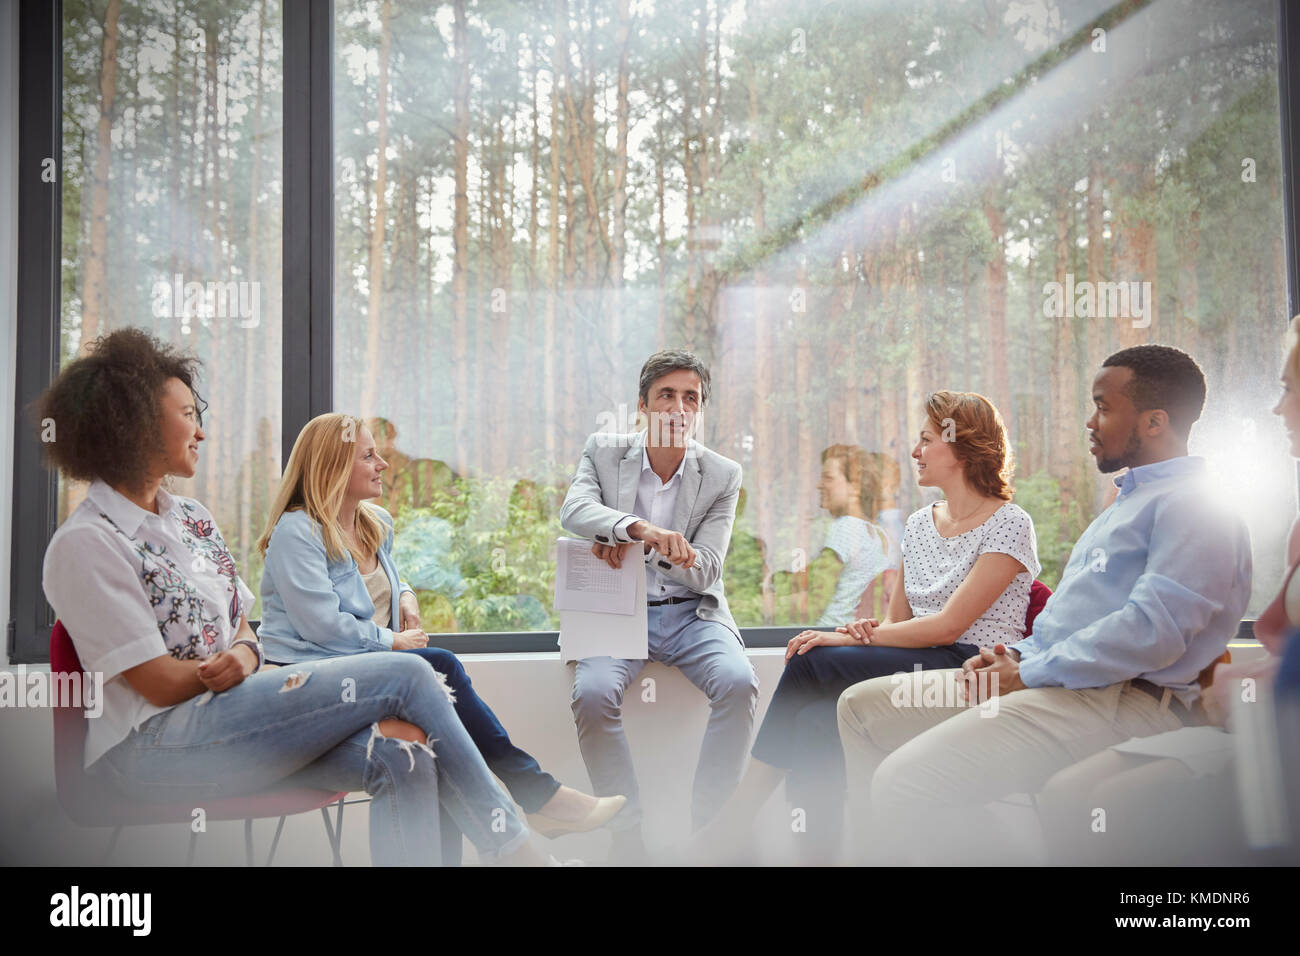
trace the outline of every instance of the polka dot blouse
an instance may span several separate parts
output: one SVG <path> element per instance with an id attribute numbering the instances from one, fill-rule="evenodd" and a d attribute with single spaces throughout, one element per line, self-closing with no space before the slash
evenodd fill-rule
<path id="1" fill-rule="evenodd" d="M 1037 557 L 1035 532 L 1031 516 L 1017 505 L 1007 502 L 977 528 L 946 539 L 939 534 L 933 519 L 933 505 L 927 505 L 911 515 L 906 524 L 902 544 L 904 589 L 914 617 L 918 618 L 939 612 L 969 573 L 980 555 L 989 552 L 1010 554 L 1025 567 L 991 606 L 959 637 L 957 642 L 988 648 L 999 642 L 1008 644 L 1023 639 L 1031 585 L 1041 570 Z"/>

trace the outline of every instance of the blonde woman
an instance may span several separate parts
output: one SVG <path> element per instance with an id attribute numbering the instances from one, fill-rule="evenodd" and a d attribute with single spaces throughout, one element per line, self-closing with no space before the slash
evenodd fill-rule
<path id="1" fill-rule="evenodd" d="M 401 582 L 391 556 L 393 525 L 388 512 L 368 501 L 383 494 L 383 472 L 388 468 L 367 425 L 357 417 L 331 412 L 311 420 L 296 440 L 258 547 L 266 557 L 261 589 L 263 616 L 260 632 L 268 660 L 293 664 L 325 658 L 393 650 L 420 656 L 432 666 L 454 704 L 458 716 L 490 769 L 505 783 L 513 798 L 529 813 L 532 827 L 547 837 L 589 830 L 607 823 L 626 803 L 624 796 L 597 798 L 560 784 L 528 754 L 515 746 L 489 707 L 477 695 L 462 665 L 452 652 L 428 646 L 414 590 Z M 444 847 L 455 857 L 460 841 L 444 839 Z"/>
<path id="2" fill-rule="evenodd" d="M 54 535 L 44 557 L 43 586 L 50 603 L 69 632 L 84 668 L 105 676 L 103 715 L 88 722 L 85 767 L 115 794 L 142 803 L 213 800 L 256 793 L 274 785 L 370 792 L 370 851 L 375 865 L 427 865 L 437 863 L 439 803 L 474 840 L 482 860 L 523 865 L 547 863 L 486 766 L 428 668 L 398 654 L 374 655 L 363 661 L 322 661 L 300 665 L 292 673 L 263 667 L 264 650 L 245 616 L 253 601 L 212 515 L 199 501 L 167 491 L 168 477 L 193 478 L 206 434 L 202 424 L 203 402 L 194 391 L 200 363 L 138 329 L 126 328 L 93 341 L 86 354 L 69 363 L 39 401 L 39 416 L 59 422 L 59 441 L 46 446 L 47 462 L 69 478 L 91 482 L 86 498 Z M 338 688 L 345 677 L 356 681 L 355 697 L 343 702 Z M 427 745 L 436 742 L 437 763 Z"/>

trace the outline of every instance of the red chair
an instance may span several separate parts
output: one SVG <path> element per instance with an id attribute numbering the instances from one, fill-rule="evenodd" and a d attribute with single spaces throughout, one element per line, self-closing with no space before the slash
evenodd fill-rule
<path id="1" fill-rule="evenodd" d="M 1038 580 L 1033 580 L 1031 587 L 1029 605 L 1026 613 L 1025 636 L 1029 636 L 1032 632 L 1034 621 L 1053 592 L 1050 587 Z"/>
<path id="2" fill-rule="evenodd" d="M 127 799 L 104 781 L 84 772 L 84 748 L 87 729 L 83 709 L 56 700 L 54 712 L 54 747 L 56 786 L 59 801 L 72 820 L 80 826 L 114 828 L 104 862 L 112 855 L 122 828 L 129 826 L 192 821 L 192 804 L 144 804 Z M 245 796 L 207 801 L 204 806 L 207 820 L 245 820 L 246 864 L 253 866 L 252 820 L 279 816 L 279 821 L 265 865 L 271 865 L 287 815 L 319 809 L 322 815 L 335 866 L 342 866 L 340 849 L 343 803 L 347 793 L 293 787 L 269 790 Z M 50 661 L 52 675 L 82 673 L 83 668 L 69 634 L 60 622 L 55 621 L 50 638 Z M 191 832 L 186 865 L 193 863 L 197 833 Z M 332 822 L 326 807 L 337 803 L 337 818 Z"/>

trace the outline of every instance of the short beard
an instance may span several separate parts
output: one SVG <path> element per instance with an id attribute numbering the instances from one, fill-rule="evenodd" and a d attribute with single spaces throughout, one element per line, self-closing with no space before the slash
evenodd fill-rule
<path id="1" fill-rule="evenodd" d="M 1142 449 L 1136 425 L 1129 438 L 1123 453 L 1118 458 L 1104 458 L 1098 457 L 1097 464 L 1099 471 L 1104 474 L 1110 474 L 1127 467 L 1132 467 L 1132 463 L 1137 457 Z"/>

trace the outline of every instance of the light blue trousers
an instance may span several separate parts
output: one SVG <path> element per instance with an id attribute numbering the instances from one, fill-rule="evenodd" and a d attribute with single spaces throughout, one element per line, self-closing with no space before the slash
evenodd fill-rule
<path id="1" fill-rule="evenodd" d="M 735 790 L 746 760 L 758 696 L 758 679 L 736 635 L 723 625 L 696 617 L 697 600 L 648 608 L 648 659 L 678 668 L 710 701 L 711 711 L 701 748 L 693 785 L 691 811 L 694 830 L 708 823 Z M 597 657 L 577 661 L 571 702 L 581 750 L 596 795 L 627 795 L 628 803 L 611 824 L 611 829 L 625 830 L 640 824 L 642 809 L 630 750 L 622 725 L 622 704 L 626 690 L 648 661 Z"/>

